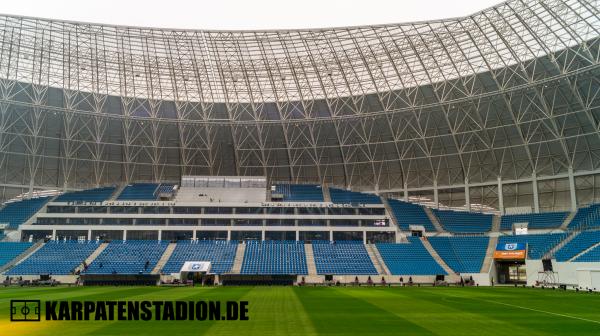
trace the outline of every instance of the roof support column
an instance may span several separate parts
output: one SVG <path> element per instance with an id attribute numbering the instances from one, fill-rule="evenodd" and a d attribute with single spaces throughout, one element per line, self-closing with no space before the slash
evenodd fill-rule
<path id="1" fill-rule="evenodd" d="M 500 212 L 501 215 L 504 215 L 504 207 L 503 192 L 502 188 L 503 188 L 502 182 L 502 178 L 499 176 L 498 175 L 497 182 L 497 186 L 498 204 L 498 208 Z"/>
<path id="2" fill-rule="evenodd" d="M 533 197 L 534 213 L 539 213 L 540 208 L 539 207 L 539 197 L 538 188 L 537 177 L 535 173 L 533 173 L 532 176 L 532 181 Z"/>
<path id="3" fill-rule="evenodd" d="M 403 199 L 408 202 L 409 199 L 408 194 L 408 186 L 406 182 L 404 182 L 404 194 Z"/>
<path id="4" fill-rule="evenodd" d="M 573 168 L 570 166 L 568 169 L 569 186 L 570 194 L 571 207 L 571 211 L 576 211 L 577 209 L 577 201 L 575 185 L 574 177 L 573 172 Z"/>
<path id="5" fill-rule="evenodd" d="M 465 180 L 465 186 L 464 190 L 465 194 L 465 206 L 467 211 L 471 211 L 470 193 L 470 189 L 468 180 Z"/>
<path id="6" fill-rule="evenodd" d="M 437 210 L 439 207 L 439 195 L 438 191 L 437 180 L 434 180 L 433 186 L 434 198 L 434 205 Z"/>

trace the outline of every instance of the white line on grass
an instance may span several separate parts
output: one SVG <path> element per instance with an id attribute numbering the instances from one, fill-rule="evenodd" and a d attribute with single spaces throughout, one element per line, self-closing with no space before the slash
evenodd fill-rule
<path id="1" fill-rule="evenodd" d="M 574 316 L 557 313 L 540 310 L 521 306 L 506 303 L 495 301 L 479 299 L 482 301 L 504 305 L 532 311 L 558 316 L 569 318 L 576 319 L 593 323 L 600 324 L 600 321 L 583 318 Z"/>

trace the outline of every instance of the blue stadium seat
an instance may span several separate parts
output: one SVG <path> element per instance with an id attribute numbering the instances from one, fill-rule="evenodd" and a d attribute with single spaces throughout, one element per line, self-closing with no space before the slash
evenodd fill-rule
<path id="1" fill-rule="evenodd" d="M 600 262 L 600 245 L 598 245 L 593 248 L 585 253 L 579 256 L 575 259 L 572 261 L 577 262 Z"/>
<path id="2" fill-rule="evenodd" d="M 586 207 L 579 208 L 576 214 L 571 221 L 568 227 L 571 229 L 575 229 L 596 228 L 600 227 L 600 204 L 593 204 Z"/>
<path id="3" fill-rule="evenodd" d="M 438 254 L 450 268 L 459 273 L 479 273 L 483 264 L 489 242 L 489 237 L 428 237 L 429 241 Z"/>
<path id="4" fill-rule="evenodd" d="M 300 202 L 322 202 L 324 201 L 322 189 L 320 185 L 308 184 L 278 184 L 274 187 L 276 187 L 275 193 L 283 195 L 283 201 Z"/>
<path id="5" fill-rule="evenodd" d="M 557 251 L 554 256 L 557 261 L 562 262 L 567 261 L 574 257 L 585 250 L 600 242 L 600 231 L 585 231 L 581 232 L 570 241 Z"/>
<path id="6" fill-rule="evenodd" d="M 81 191 L 69 192 L 63 194 L 59 196 L 54 200 L 57 202 L 101 202 L 109 199 L 114 192 L 116 187 L 104 187 L 98 188 L 85 190 Z"/>
<path id="7" fill-rule="evenodd" d="M 425 211 L 421 205 L 402 201 L 393 199 L 389 199 L 388 202 L 397 220 L 399 225 L 402 230 L 408 231 L 410 225 L 423 225 L 426 231 L 436 231 L 435 227 L 432 223 Z"/>
<path id="8" fill-rule="evenodd" d="M 439 220 L 442 225 L 447 231 L 455 233 L 482 233 L 490 231 L 492 226 L 493 215 L 480 213 L 461 211 L 446 210 L 432 209 L 434 214 Z"/>
<path id="9" fill-rule="evenodd" d="M 325 274 L 342 275 L 346 274 L 355 275 L 376 275 L 377 272 L 362 241 L 338 241 L 334 243 L 327 241 L 318 241 L 312 241 L 316 269 L 318 274 Z"/>
<path id="10" fill-rule="evenodd" d="M 87 241 L 83 242 L 75 241 L 52 241 L 48 242 L 25 260 L 14 267 L 7 272 L 8 275 L 38 275 L 42 274 L 61 275 L 65 275 L 72 274 L 73 270 L 78 266 L 98 248 L 99 244 L 97 241 Z"/>
<path id="11" fill-rule="evenodd" d="M 243 274 L 308 274 L 305 251 L 303 242 L 289 241 L 266 241 L 262 242 L 248 241 L 246 247 L 241 272 Z"/>
<path id="12" fill-rule="evenodd" d="M 156 241 L 134 240 L 125 241 L 117 240 L 111 242 L 89 266 L 85 273 L 92 274 L 149 274 L 153 269 L 163 254 L 169 242 L 164 241 Z"/>
<path id="13" fill-rule="evenodd" d="M 341 189 L 333 188 L 329 188 L 329 191 L 332 203 L 347 204 L 382 204 L 380 197 L 374 194 L 358 192 L 350 191 Z"/>
<path id="14" fill-rule="evenodd" d="M 8 263 L 25 251 L 30 248 L 34 244 L 27 242 L 0 242 L 0 267 L 1 267 Z"/>
<path id="15" fill-rule="evenodd" d="M 527 244 L 527 259 L 541 259 L 551 248 L 555 246 L 568 235 L 565 233 L 555 233 L 553 234 L 537 234 L 499 236 L 498 242 L 503 244 L 512 243 L 522 243 Z"/>
<path id="16" fill-rule="evenodd" d="M 444 270 L 432 257 L 418 237 L 408 237 L 408 243 L 378 243 L 376 246 L 382 258 L 392 275 L 444 275 L 448 274 Z"/>
<path id="17" fill-rule="evenodd" d="M 211 261 L 211 273 L 220 274 L 229 272 L 233 265 L 238 245 L 238 241 L 225 241 L 207 240 L 193 241 L 188 240 L 184 241 L 179 241 L 168 261 L 163 268 L 161 272 L 165 274 L 178 273 L 183 265 L 187 261 Z"/>
<path id="18" fill-rule="evenodd" d="M 547 229 L 560 227 L 569 213 L 567 212 L 550 212 L 546 213 L 519 214 L 513 215 L 506 215 L 502 216 L 500 230 L 512 230 L 515 223 L 528 223 L 528 229 Z"/>
<path id="19" fill-rule="evenodd" d="M 117 200 L 156 200 L 159 184 L 155 183 L 135 183 L 129 185 L 125 187 L 121 193 L 117 198 Z"/>
<path id="20" fill-rule="evenodd" d="M 19 225 L 25 222 L 39 211 L 50 199 L 50 197 L 41 197 L 37 198 L 28 199 L 7 203 L 0 211 L 0 223 L 8 223 L 8 228 L 17 229 Z"/>

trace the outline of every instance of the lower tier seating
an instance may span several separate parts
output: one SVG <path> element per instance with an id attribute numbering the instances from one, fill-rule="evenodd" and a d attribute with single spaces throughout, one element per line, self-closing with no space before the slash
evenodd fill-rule
<path id="1" fill-rule="evenodd" d="M 99 244 L 97 241 L 86 241 L 82 242 L 76 241 L 49 241 L 29 257 L 8 271 L 7 275 L 39 275 L 43 274 L 58 275 L 65 275 L 72 274 L 75 268 L 78 266 L 98 248 Z"/>
<path id="2" fill-rule="evenodd" d="M 437 263 L 424 246 L 419 237 L 408 237 L 408 243 L 378 243 L 376 246 L 382 258 L 392 275 L 445 275 L 447 274 L 441 266 Z"/>
<path id="3" fill-rule="evenodd" d="M 308 274 L 305 251 L 303 242 L 289 241 L 271 241 L 257 242 L 249 241 L 246 246 L 241 272 L 243 274 Z"/>
<path id="4" fill-rule="evenodd" d="M 579 256 L 575 259 L 572 261 L 577 262 L 600 262 L 600 245 L 596 246 L 585 253 Z"/>
<path id="5" fill-rule="evenodd" d="M 169 242 L 164 241 L 157 241 L 133 240 L 125 241 L 118 240 L 110 242 L 84 273 L 93 274 L 149 274 L 163 254 Z"/>
<path id="6" fill-rule="evenodd" d="M 229 272 L 233 265 L 238 245 L 238 241 L 214 241 L 216 240 L 192 241 L 188 240 L 186 241 L 179 241 L 168 261 L 162 269 L 162 273 L 166 274 L 173 273 L 178 273 L 183 265 L 187 261 L 211 261 L 211 273 L 220 274 Z"/>
<path id="7" fill-rule="evenodd" d="M 555 246 L 568 235 L 565 233 L 556 233 L 554 234 L 539 234 L 517 235 L 512 235 L 500 236 L 498 242 L 503 244 L 512 243 L 522 243 L 527 244 L 527 259 L 541 259 L 551 248 Z"/>
<path id="8" fill-rule="evenodd" d="M 479 273 L 483 264 L 489 242 L 489 237 L 429 237 L 429 241 L 438 254 L 450 268 L 459 273 Z"/>
<path id="9" fill-rule="evenodd" d="M 600 242 L 600 231 L 585 231 L 580 233 L 571 240 L 555 253 L 555 257 L 557 261 L 562 262 L 567 261 L 574 257 L 578 254 L 582 252 L 596 244 Z"/>
<path id="10" fill-rule="evenodd" d="M 323 241 L 312 241 L 316 269 L 318 274 L 327 274 L 342 275 L 346 274 L 355 275 L 376 275 L 377 272 L 362 241 L 339 241 L 335 242 Z"/>
<path id="11" fill-rule="evenodd" d="M 1 267 L 8 263 L 32 246 L 32 243 L 26 242 L 0 242 L 0 267 Z"/>

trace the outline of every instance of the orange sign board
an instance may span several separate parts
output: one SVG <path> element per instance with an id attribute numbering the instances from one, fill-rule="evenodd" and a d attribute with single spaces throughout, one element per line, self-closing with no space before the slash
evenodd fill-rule
<path id="1" fill-rule="evenodd" d="M 526 250 L 514 250 L 510 251 L 504 250 L 496 250 L 494 253 L 494 259 L 508 259 L 512 260 L 519 259 L 525 259 L 526 257 Z"/>

